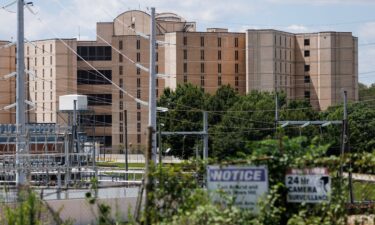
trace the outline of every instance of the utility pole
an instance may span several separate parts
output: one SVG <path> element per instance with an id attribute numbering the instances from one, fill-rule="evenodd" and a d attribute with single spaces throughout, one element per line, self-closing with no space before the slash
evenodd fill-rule
<path id="1" fill-rule="evenodd" d="M 145 157 L 145 172 L 146 170 L 145 177 L 145 200 L 144 204 L 145 214 L 145 219 L 144 224 L 146 225 L 150 225 L 152 221 L 151 220 L 153 201 L 153 194 L 151 193 L 153 190 L 153 181 L 151 173 L 151 168 L 149 167 L 153 164 L 152 155 L 152 136 L 154 133 L 153 129 L 150 125 L 148 128 L 147 137 L 147 147 Z"/>
<path id="2" fill-rule="evenodd" d="M 159 163 L 161 167 L 162 163 L 162 159 L 163 155 L 161 154 L 163 154 L 162 145 L 162 140 L 161 131 L 162 125 L 159 121 L 159 129 L 158 136 L 159 156 Z"/>
<path id="3" fill-rule="evenodd" d="M 203 114 L 203 134 L 204 132 L 203 139 L 203 159 L 206 160 L 208 159 L 208 115 L 207 111 L 204 111 Z"/>
<path id="4" fill-rule="evenodd" d="M 278 122 L 279 118 L 279 113 L 278 109 L 279 109 L 278 99 L 278 95 L 276 91 L 275 92 L 275 130 L 277 131 Z"/>
<path id="5" fill-rule="evenodd" d="M 340 152 L 341 157 L 340 176 L 343 177 L 344 165 L 344 156 L 346 148 L 347 136 L 347 95 L 345 90 L 343 93 L 343 113 L 342 132 L 342 137 L 341 154 Z"/>
<path id="6" fill-rule="evenodd" d="M 155 9 L 153 6 L 151 9 L 150 37 L 150 56 L 149 79 L 149 122 L 148 126 L 151 127 L 152 131 L 152 140 L 151 145 L 152 155 L 152 159 L 155 163 L 156 161 L 157 150 L 156 147 L 156 132 L 155 134 L 156 128 L 156 75 L 155 71 L 156 59 L 156 30 L 155 13 Z"/>
<path id="7" fill-rule="evenodd" d="M 71 148 L 72 153 L 74 153 L 79 149 L 74 150 L 76 146 L 77 140 L 76 141 L 76 136 L 77 130 L 76 132 L 77 126 L 76 128 L 77 122 L 76 124 L 77 116 L 77 111 L 76 113 L 77 107 L 77 100 L 73 100 L 73 106 L 74 104 L 73 113 L 73 119 L 72 136 L 72 150 Z M 74 176 L 74 183 L 76 183 L 77 175 L 77 171 L 75 171 Z M 77 156 L 73 156 L 74 159 Z"/>
<path id="8" fill-rule="evenodd" d="M 128 170 L 128 135 L 127 118 L 127 110 L 124 110 L 124 135 L 125 147 L 124 151 L 125 155 L 125 172 L 126 170 L 125 177 L 126 182 L 128 179 L 128 172 L 127 174 Z"/>
<path id="9" fill-rule="evenodd" d="M 18 188 L 26 184 L 26 173 L 21 170 L 21 164 L 20 155 L 27 154 L 28 152 L 25 135 L 26 131 L 25 124 L 26 126 L 25 111 L 25 91 L 24 54 L 24 0 L 18 0 L 17 3 L 17 63 L 16 92 L 16 125 L 17 133 L 16 156 L 16 165 L 17 169 L 16 180 L 16 184 Z"/>
<path id="10" fill-rule="evenodd" d="M 347 103 L 347 91 L 343 91 L 343 132 L 342 137 L 343 135 L 342 144 L 342 150 L 341 155 L 342 153 L 342 158 L 344 159 L 344 155 L 345 152 L 349 154 L 349 169 L 348 173 L 349 191 L 349 195 L 350 203 L 354 203 L 353 187 L 352 180 L 352 172 L 351 157 L 350 153 L 349 136 L 348 118 Z M 341 166 L 341 175 L 343 175 L 343 164 Z M 343 159 L 342 163 L 344 163 L 344 160 Z"/>

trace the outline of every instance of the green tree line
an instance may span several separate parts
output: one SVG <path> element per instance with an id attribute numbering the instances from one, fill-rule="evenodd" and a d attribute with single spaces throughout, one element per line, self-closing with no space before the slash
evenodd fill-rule
<path id="1" fill-rule="evenodd" d="M 220 159 L 235 157 L 242 154 L 249 154 L 252 150 L 248 147 L 253 142 L 276 137 L 275 114 L 275 93 L 253 91 L 245 95 L 239 95 L 231 86 L 223 86 L 211 95 L 206 93 L 200 88 L 189 84 L 178 86 L 174 91 L 166 89 L 158 102 L 159 106 L 167 107 L 169 111 L 158 115 L 160 126 L 163 131 L 202 131 L 203 110 L 208 112 L 209 135 L 209 156 Z M 349 103 L 348 110 L 349 116 L 350 146 L 351 152 L 372 152 L 375 146 L 375 110 L 372 103 L 370 93 L 373 93 L 375 100 L 375 86 L 367 87 L 360 85 L 360 96 L 368 96 L 365 101 Z M 279 92 L 278 96 L 279 112 L 279 120 L 343 120 L 343 105 L 332 106 L 325 111 L 318 111 L 313 109 L 308 101 L 301 100 L 297 101 L 287 100 L 285 94 Z M 290 137 L 307 136 L 309 141 L 316 137 L 321 144 L 331 144 L 327 154 L 336 154 L 340 153 L 341 133 L 342 125 L 331 125 L 326 127 L 310 126 L 303 128 L 296 126 L 288 126 L 282 129 L 283 135 Z M 162 136 L 162 149 L 171 148 L 170 154 L 185 159 L 194 156 L 197 148 L 201 150 L 202 142 L 201 137 L 192 135 Z M 364 101 L 364 97 L 359 98 Z"/>

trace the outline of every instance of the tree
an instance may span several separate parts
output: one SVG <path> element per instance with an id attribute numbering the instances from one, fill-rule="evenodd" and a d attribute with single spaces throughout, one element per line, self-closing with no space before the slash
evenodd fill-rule
<path id="1" fill-rule="evenodd" d="M 175 91 L 167 88 L 161 97 L 158 104 L 160 106 L 166 107 L 170 110 L 168 112 L 159 114 L 160 123 L 164 124 L 163 130 L 168 131 L 201 131 L 203 126 L 202 122 L 203 118 L 202 110 L 204 110 L 208 95 L 203 92 L 200 88 L 191 84 L 186 84 L 184 85 L 178 85 Z M 179 135 L 172 135 L 174 136 L 163 137 L 163 143 L 172 149 L 170 154 L 184 159 L 188 158 L 194 154 L 194 148 L 198 141 L 198 136 L 195 137 L 190 135 L 183 136 Z"/>
<path id="2" fill-rule="evenodd" d="M 223 116 L 225 111 L 226 111 L 230 108 L 239 100 L 239 96 L 235 90 L 228 85 L 219 88 L 214 95 L 210 96 L 207 100 L 206 104 L 206 108 L 209 112 L 209 121 L 208 121 L 210 125 L 215 125 L 221 122 Z"/>
<path id="3" fill-rule="evenodd" d="M 348 105 L 349 132 L 350 134 L 350 148 L 352 152 L 372 152 L 375 148 L 375 110 L 367 103 L 354 103 Z M 328 143 L 329 141 L 332 145 L 331 152 L 335 154 L 339 154 L 340 150 L 341 140 L 341 126 L 331 126 L 326 128 L 326 132 L 324 132 L 324 140 Z M 322 113 L 322 118 L 332 120 L 342 120 L 343 116 L 343 106 L 330 107 L 327 111 Z"/>
<path id="4" fill-rule="evenodd" d="M 274 95 L 270 93 L 254 91 L 247 95 L 239 97 L 237 102 L 231 107 L 223 117 L 221 122 L 215 126 L 210 130 L 210 135 L 212 138 L 212 146 L 213 150 L 211 155 L 220 159 L 235 156 L 239 153 L 248 153 L 249 149 L 246 147 L 248 142 L 251 141 L 260 140 L 268 136 L 272 136 L 274 133 Z"/>

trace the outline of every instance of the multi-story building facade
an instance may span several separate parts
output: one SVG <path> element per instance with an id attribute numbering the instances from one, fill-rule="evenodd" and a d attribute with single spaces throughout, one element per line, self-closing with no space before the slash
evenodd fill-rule
<path id="1" fill-rule="evenodd" d="M 222 28 L 210 28 L 205 32 L 197 32 L 195 22 L 189 22 L 174 13 L 162 13 L 157 15 L 157 37 L 158 41 L 156 72 L 166 76 L 157 79 L 157 98 L 161 95 L 164 88 L 176 88 L 178 84 L 191 83 L 200 87 L 206 92 L 213 93 L 221 86 L 229 84 L 242 95 L 254 90 L 267 91 L 284 91 L 289 99 L 308 99 L 315 109 L 322 110 L 341 101 L 341 89 L 347 89 L 349 100 L 354 101 L 358 99 L 358 74 L 357 39 L 347 32 L 327 32 L 300 34 L 295 34 L 274 30 L 248 30 L 244 32 L 231 32 Z M 80 122 L 96 129 L 87 129 L 88 134 L 101 140 L 103 144 L 116 151 L 123 147 L 124 141 L 125 124 L 124 111 L 127 110 L 127 121 L 128 137 L 133 149 L 140 149 L 146 142 L 145 129 L 148 123 L 148 112 L 146 107 L 134 101 L 134 97 L 148 102 L 149 78 L 148 72 L 144 68 L 149 68 L 149 40 L 145 37 L 149 35 L 150 17 L 147 13 L 135 10 L 126 12 L 115 18 L 113 22 L 97 23 L 97 39 L 93 41 L 79 41 L 75 39 L 54 39 L 29 42 L 25 44 L 26 69 L 35 72 L 36 78 L 28 77 L 29 99 L 36 103 L 36 108 L 27 111 L 29 122 L 44 123 L 63 123 L 66 118 L 59 112 L 58 105 L 59 96 L 69 94 L 83 94 L 88 96 L 88 104 L 92 112 L 81 115 Z M 10 42 L 0 41 L 0 76 L 8 74 L 15 70 L 15 47 L 1 48 Z M 0 98 L 0 108 L 10 104 L 15 100 L 14 78 L 0 81 L 0 90 L 5 97 Z M 14 111 L 0 111 L 0 123 L 14 123 Z M 119 90 L 112 82 L 125 91 Z"/>
<path id="2" fill-rule="evenodd" d="M 248 30 L 246 33 L 247 48 L 246 52 L 247 56 L 247 70 L 246 79 L 247 91 L 255 90 L 278 91 L 284 91 L 287 95 L 289 99 L 308 99 L 315 109 L 323 110 L 342 101 L 342 89 L 348 90 L 348 98 L 353 101 L 358 99 L 358 79 L 357 38 L 352 36 L 351 32 L 327 32 L 298 34 L 294 34 L 273 30 Z"/>

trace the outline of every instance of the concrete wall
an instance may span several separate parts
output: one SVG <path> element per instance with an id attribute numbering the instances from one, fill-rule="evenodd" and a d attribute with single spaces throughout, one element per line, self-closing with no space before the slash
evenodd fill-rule
<path id="1" fill-rule="evenodd" d="M 68 200 L 61 200 L 45 201 L 55 212 L 59 212 L 60 217 L 64 221 L 74 218 L 74 225 L 89 225 L 87 224 L 95 225 L 97 218 L 97 209 L 96 205 L 90 205 L 86 199 L 72 199 Z M 118 218 L 122 221 L 128 221 L 128 217 L 129 213 L 133 216 L 136 204 L 137 198 L 134 197 L 132 198 L 103 199 L 99 200 L 99 203 L 109 205 L 111 209 L 112 218 Z"/>

